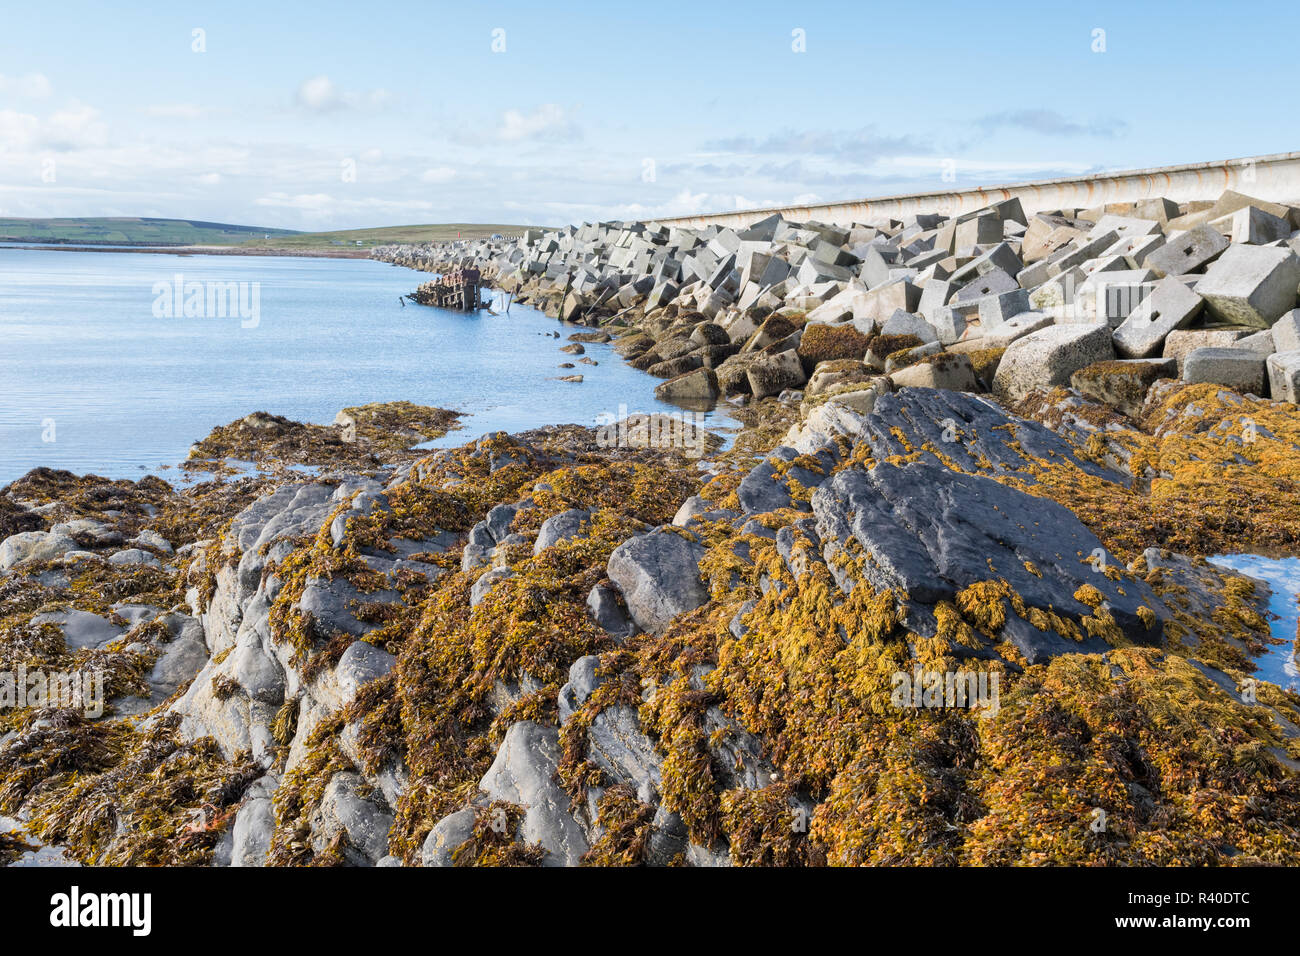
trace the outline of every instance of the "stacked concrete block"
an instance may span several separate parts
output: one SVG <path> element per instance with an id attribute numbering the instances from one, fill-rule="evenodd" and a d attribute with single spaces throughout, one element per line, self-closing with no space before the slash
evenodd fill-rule
<path id="1" fill-rule="evenodd" d="M 866 223 L 795 222 L 773 213 L 742 227 L 691 228 L 632 222 L 585 223 L 556 230 L 529 230 L 517 238 L 376 249 L 377 257 L 431 271 L 469 264 L 548 314 L 642 332 L 665 347 L 636 352 L 633 361 L 676 375 L 716 367 L 721 391 L 771 395 L 799 387 L 791 360 L 776 358 L 797 347 L 802 323 L 848 327 L 868 340 L 875 335 L 918 335 L 927 354 L 1008 348 L 995 378 L 1000 391 L 1017 398 L 1028 388 L 1069 384 L 1069 373 L 1078 361 L 1170 359 L 1181 374 L 1207 380 L 1228 379 L 1254 391 L 1294 396 L 1292 352 L 1300 352 L 1300 209 L 1228 191 L 1216 198 L 1179 204 L 1163 198 L 1041 212 L 1028 217 L 1014 199 L 950 217 L 934 213 Z M 960 369 L 945 377 L 916 367 L 902 381 L 964 381 Z M 759 363 L 751 382 L 749 363 Z"/>
<path id="2" fill-rule="evenodd" d="M 1223 385 L 1245 394 L 1264 395 L 1266 381 L 1265 360 L 1256 353 L 1245 349 L 1208 347 L 1195 349 L 1187 355 L 1183 362 L 1182 379 L 1189 383 L 1209 383 Z"/>
<path id="3" fill-rule="evenodd" d="M 1222 253 L 1196 285 L 1196 291 L 1205 301 L 1208 309 L 1216 318 L 1228 323 L 1267 328 L 1283 315 L 1296 307 L 1297 290 L 1300 285 L 1300 259 L 1292 250 L 1284 248 L 1234 245 Z"/>

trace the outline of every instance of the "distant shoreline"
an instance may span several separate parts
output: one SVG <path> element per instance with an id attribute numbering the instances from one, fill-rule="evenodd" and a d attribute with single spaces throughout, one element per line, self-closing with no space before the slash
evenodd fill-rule
<path id="1" fill-rule="evenodd" d="M 102 246 L 59 244 L 16 244 L 12 245 L 0 245 L 0 249 L 16 249 L 32 251 L 49 251 L 170 254 L 179 256 L 208 255 L 294 257 L 357 259 L 368 259 L 371 251 L 365 248 L 347 249 L 300 249 L 250 248 L 215 246 Z"/>

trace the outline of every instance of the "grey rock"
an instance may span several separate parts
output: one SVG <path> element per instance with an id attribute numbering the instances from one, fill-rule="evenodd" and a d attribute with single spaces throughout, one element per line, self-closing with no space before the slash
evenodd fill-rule
<path id="1" fill-rule="evenodd" d="M 545 865 L 577 865 L 589 846 L 582 827 L 569 811 L 570 796 L 555 779 L 560 753 L 558 730 L 523 720 L 511 725 L 490 768 L 480 782 L 480 788 L 490 799 L 504 801 L 526 808 L 515 837 L 526 845 L 537 844 L 547 851 Z"/>
<path id="2" fill-rule="evenodd" d="M 705 549 L 698 543 L 685 537 L 680 533 L 661 529 L 629 539 L 614 550 L 608 562 L 607 573 L 622 594 L 632 618 L 641 629 L 655 633 L 662 631 L 674 616 L 697 608 L 708 600 L 709 595 L 699 576 L 699 561 L 704 557 Z"/>
<path id="3" fill-rule="evenodd" d="M 590 512 L 580 509 L 571 509 L 546 519 L 541 526 L 533 547 L 534 556 L 547 548 L 564 541 L 587 536 L 584 527 L 590 522 Z"/>
<path id="4" fill-rule="evenodd" d="M 51 531 L 29 531 L 11 535 L 0 544 L 0 571 L 6 571 L 21 563 L 29 561 L 35 562 L 52 560 L 72 551 L 79 550 L 79 545 L 68 535 Z"/>
<path id="5" fill-rule="evenodd" d="M 343 854 L 346 861 L 353 866 L 372 866 L 387 853 L 388 836 L 393 820 L 392 814 L 358 773 L 337 772 L 326 786 L 320 805 L 311 818 L 311 843 L 317 852 L 324 851 L 339 835 L 345 835 Z"/>
<path id="6" fill-rule="evenodd" d="M 439 820 L 427 836 L 422 846 L 421 859 L 423 867 L 449 867 L 454 865 L 453 855 L 456 850 L 472 837 L 477 813 L 471 808 L 466 808 L 455 812 Z"/>

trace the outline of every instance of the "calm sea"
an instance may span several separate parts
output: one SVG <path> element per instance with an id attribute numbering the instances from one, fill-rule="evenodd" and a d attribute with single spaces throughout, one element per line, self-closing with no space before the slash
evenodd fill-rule
<path id="1" fill-rule="evenodd" d="M 398 303 L 429 275 L 368 260 L 51 251 L 0 248 L 0 485 L 42 465 L 115 477 L 137 477 L 183 460 L 190 445 L 217 427 L 259 409 L 307 422 L 328 423 L 343 406 L 400 399 L 467 412 L 464 428 L 438 443 L 455 445 L 492 430 L 516 431 L 554 423 L 599 424 L 601 413 L 679 411 L 652 397 L 657 380 L 628 366 L 606 345 L 586 345 L 586 354 L 600 364 L 560 370 L 559 363 L 577 360 L 559 351 L 574 330 L 516 303 L 507 316 L 469 315 Z M 583 374 L 582 384 L 557 381 L 565 374 Z M 723 416 L 710 415 L 710 425 L 734 424 Z"/>

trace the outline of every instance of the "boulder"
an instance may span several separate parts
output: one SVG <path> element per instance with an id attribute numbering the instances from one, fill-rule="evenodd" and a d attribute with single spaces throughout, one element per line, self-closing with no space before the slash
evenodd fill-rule
<path id="1" fill-rule="evenodd" d="M 634 537 L 620 545 L 610 556 L 607 567 L 608 576 L 621 592 L 632 618 L 641 629 L 655 633 L 661 632 L 675 616 L 698 608 L 709 599 L 708 591 L 700 579 L 699 564 L 705 553 L 705 548 L 684 533 L 660 528 L 647 534 Z"/>
<path id="2" fill-rule="evenodd" d="M 540 554 L 545 549 L 561 542 L 575 538 L 588 536 L 585 528 L 590 520 L 590 512 L 582 509 L 569 509 L 545 520 L 540 527 L 538 534 L 533 546 L 534 555 Z"/>
<path id="3" fill-rule="evenodd" d="M 555 779 L 561 752 L 558 730 L 529 721 L 519 721 L 510 726 L 491 766 L 478 785 L 491 800 L 503 801 L 526 808 L 515 838 L 526 845 L 538 845 L 547 851 L 543 864 L 577 866 L 589 846 L 582 828 L 569 811 L 570 797 Z"/>
<path id="4" fill-rule="evenodd" d="M 333 774 L 326 786 L 320 804 L 311 819 L 311 843 L 316 852 L 326 851 L 340 836 L 344 837 L 341 845 L 345 861 L 354 866 L 372 866 L 387 853 L 388 834 L 393 821 L 392 813 L 381 801 L 376 791 L 357 773 L 344 771 Z"/>
<path id="5" fill-rule="evenodd" d="M 79 550 L 80 546 L 68 535 L 51 531 L 28 531 L 8 536 L 0 545 L 0 571 L 6 571 L 24 562 L 40 562 L 53 560 L 68 552 Z"/>
<path id="6" fill-rule="evenodd" d="M 891 588 L 922 616 L 939 601 L 953 601 L 961 590 L 996 577 L 1006 582 L 1028 609 L 1049 610 L 1079 624 L 1095 610 L 1082 599 L 1088 584 L 1127 641 L 1158 644 L 1162 631 L 1153 609 L 1163 607 L 1145 583 L 1130 577 L 1115 581 L 1082 558 L 1107 553 L 1095 536 L 1065 507 L 983 477 L 958 473 L 941 465 L 917 462 L 901 465 L 881 463 L 869 470 L 851 469 L 838 472 L 812 494 L 812 508 L 824 557 L 843 590 L 855 584 L 837 564 L 841 551 L 869 557 L 857 565 L 867 584 L 878 591 Z M 1081 626 L 1077 635 L 1063 634 L 1049 626 L 1042 630 L 1008 609 L 1000 636 L 1013 642 L 1031 664 L 1059 654 L 1104 652 L 1110 645 Z M 1123 567 L 1108 554 L 1106 564 Z"/>
<path id="7" fill-rule="evenodd" d="M 994 379 L 993 390 L 1001 396 L 1017 401 L 1035 390 L 1046 390 L 1058 386 L 1068 385 L 1072 374 L 1082 368 L 1114 357 L 1110 326 L 1104 323 L 1062 325 L 1043 329 L 1012 342 L 1001 359 Z"/>

